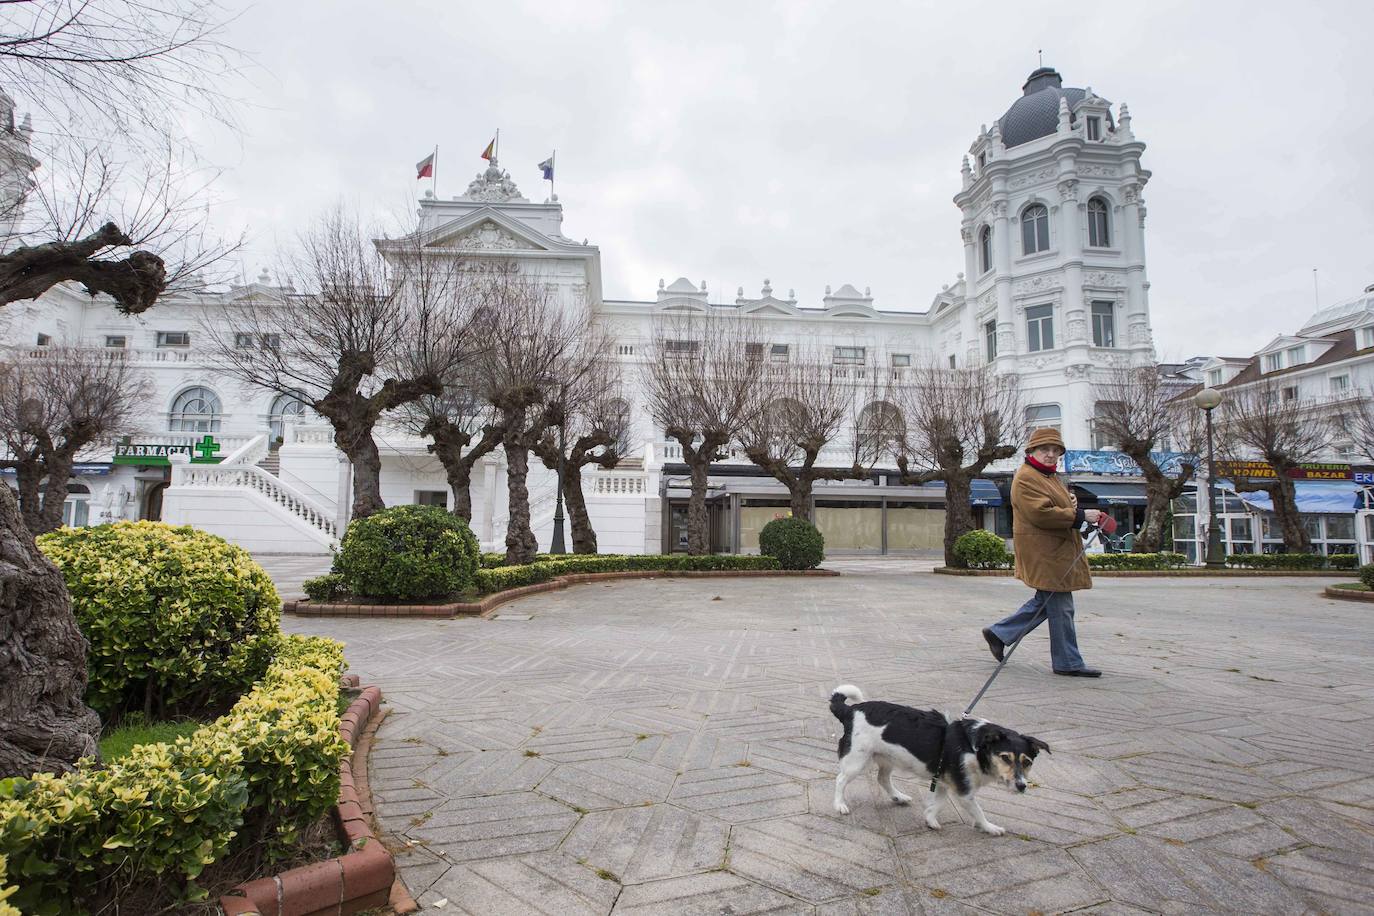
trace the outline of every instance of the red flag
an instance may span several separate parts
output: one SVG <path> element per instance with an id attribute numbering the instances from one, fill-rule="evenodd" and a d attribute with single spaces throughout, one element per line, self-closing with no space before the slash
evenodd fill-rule
<path id="1" fill-rule="evenodd" d="M 493 159 L 495 148 L 495 139 L 493 139 L 487 146 L 481 155 L 481 158 L 489 161 Z"/>
<path id="2" fill-rule="evenodd" d="M 417 180 L 419 179 L 433 176 L 435 158 L 435 154 L 432 153 L 417 164 Z"/>

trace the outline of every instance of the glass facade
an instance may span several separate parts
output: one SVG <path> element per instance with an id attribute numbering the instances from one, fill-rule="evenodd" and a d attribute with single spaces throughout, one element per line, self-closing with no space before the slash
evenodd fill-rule
<path id="1" fill-rule="evenodd" d="M 817 503 L 815 511 L 815 524 L 824 537 L 826 550 L 847 551 L 881 551 L 883 543 L 882 507 L 879 502 L 847 501 L 837 502 Z"/>

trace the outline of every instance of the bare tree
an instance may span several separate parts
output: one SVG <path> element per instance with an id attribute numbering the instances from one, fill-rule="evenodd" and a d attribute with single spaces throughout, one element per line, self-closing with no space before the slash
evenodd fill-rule
<path id="1" fill-rule="evenodd" d="M 221 20 L 214 6 L 189 0 L 52 0 L 44 3 L 8 4 L 0 45 L 0 81 L 45 115 L 49 131 L 70 137 L 121 138 L 130 150 L 143 146 L 136 137 L 143 128 L 154 137 L 168 137 L 187 106 L 224 119 L 229 104 L 221 89 L 233 54 L 216 40 Z M 84 704 L 87 643 L 77 626 L 61 575 L 37 550 L 8 486 L 0 486 L 0 683 L 0 778 L 71 769 L 79 757 L 98 754 L 99 717 Z M 136 313 L 148 309 L 166 289 L 168 269 L 160 253 L 138 247 L 138 235 L 110 220 L 83 236 L 71 238 L 58 226 L 21 226 L 29 173 L 45 151 L 32 148 L 29 124 L 14 125 L 14 103 L 6 96 L 0 99 L 0 146 L 9 173 L 2 194 L 6 253 L 0 255 L 0 305 L 40 296 L 57 283 L 75 279 L 93 293 L 107 293 L 121 312 Z"/>
<path id="2" fill-rule="evenodd" d="M 1145 479 L 1146 504 L 1143 523 L 1133 542 L 1135 552 L 1157 552 L 1163 544 L 1170 503 L 1181 495 L 1195 474 L 1202 445 L 1200 411 L 1187 400 L 1175 400 L 1176 388 L 1164 382 L 1156 365 L 1112 370 L 1097 387 L 1098 397 L 1093 420 L 1095 433 L 1100 440 L 1110 444 L 1135 461 Z M 1170 446 L 1186 455 L 1178 464 L 1178 473 L 1171 478 L 1159 465 L 1159 453 Z"/>
<path id="3" fill-rule="evenodd" d="M 1336 408 L 1335 426 L 1340 432 L 1340 436 L 1348 440 L 1354 453 L 1368 460 L 1374 460 L 1374 392 L 1367 390 L 1359 390 L 1340 402 Z"/>
<path id="4" fill-rule="evenodd" d="M 765 364 L 758 383 L 761 406 L 749 415 L 738 436 L 746 456 L 788 488 L 792 516 L 810 521 L 813 487 L 816 480 L 866 479 L 882 449 L 874 447 L 882 438 L 855 434 L 852 439 L 848 467 L 818 465 L 823 450 L 837 443 L 853 419 L 856 395 L 867 405 L 882 399 L 873 384 L 882 374 L 872 366 L 838 366 L 818 354 L 802 352 L 795 362 Z"/>
<path id="5" fill-rule="evenodd" d="M 549 426 L 533 449 L 547 469 L 557 471 L 562 464 L 562 496 L 567 507 L 573 551 L 577 554 L 597 554 L 597 540 L 582 488 L 582 468 L 593 465 L 610 470 L 630 453 L 630 417 L 628 402 L 624 399 L 618 367 L 605 356 L 610 344 L 604 335 L 590 333 L 582 354 L 575 360 L 567 381 L 556 385 L 548 400 L 545 415 Z M 587 371 L 579 371 L 584 360 Z"/>
<path id="6" fill-rule="evenodd" d="M 1305 463 L 1318 460 L 1331 443 L 1334 433 L 1332 412 L 1286 396 L 1280 384 L 1271 377 L 1224 392 L 1225 398 L 1221 407 L 1220 450 L 1228 460 L 1258 459 L 1267 463 L 1276 475 L 1272 478 L 1234 478 L 1232 483 L 1237 492 L 1266 492 L 1272 500 L 1274 516 L 1280 527 L 1286 549 L 1295 552 L 1309 552 L 1312 546 L 1297 507 L 1293 474 Z"/>
<path id="7" fill-rule="evenodd" d="M 946 486 L 946 510 L 944 540 L 944 561 L 950 565 L 955 564 L 954 545 L 959 537 L 975 528 L 970 500 L 972 482 L 993 462 L 1016 455 L 1022 435 L 1023 415 L 1016 376 L 996 374 L 989 365 L 955 370 L 929 366 L 912 371 L 911 382 L 898 388 L 898 398 L 905 417 L 906 439 L 896 460 L 902 484 L 919 484 L 939 480 Z"/>
<path id="8" fill-rule="evenodd" d="M 762 359 L 747 357 L 753 347 L 761 347 L 763 342 L 744 320 L 708 315 L 671 317 L 654 329 L 646 360 L 643 382 L 649 411 L 658 426 L 680 445 L 684 463 L 688 464 L 691 486 L 688 510 L 688 553 L 696 555 L 710 552 L 706 500 L 711 462 L 724 457 L 726 447 L 739 436 L 759 406 L 759 384 L 765 365 Z"/>
<path id="9" fill-rule="evenodd" d="M 92 445 L 109 442 L 116 433 L 126 431 L 150 388 L 147 378 L 128 364 L 119 351 L 94 351 L 52 347 L 32 352 L 13 351 L 0 361 L 0 433 L 11 457 L 0 461 L 0 465 L 15 468 L 22 515 L 30 532 L 36 535 L 59 528 L 72 469 L 80 452 Z"/>
<path id="10" fill-rule="evenodd" d="M 430 439 L 427 449 L 439 460 L 454 498 L 452 514 L 470 523 L 472 519 L 471 474 L 477 462 L 501 444 L 502 432 L 493 408 L 478 398 L 470 375 L 460 369 L 445 377 L 440 395 L 426 395 L 407 405 L 401 411 L 406 428 L 415 434 Z"/>
<path id="11" fill-rule="evenodd" d="M 311 231 L 303 235 L 291 269 L 308 287 L 300 294 L 279 299 L 233 303 L 205 327 L 219 364 L 242 382 L 299 399 L 332 424 L 335 444 L 352 462 L 352 518 L 363 518 L 385 507 L 380 492 L 380 455 L 373 433 L 383 414 L 425 396 L 440 396 L 443 381 L 464 354 L 463 343 L 471 318 L 462 270 L 450 257 L 431 253 L 415 245 L 393 246 L 384 257 L 355 220 L 338 208 L 322 217 Z"/>

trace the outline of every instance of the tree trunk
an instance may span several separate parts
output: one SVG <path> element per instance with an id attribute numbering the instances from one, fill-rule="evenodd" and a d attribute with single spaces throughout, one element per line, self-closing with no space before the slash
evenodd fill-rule
<path id="1" fill-rule="evenodd" d="M 28 530 L 32 532 L 40 528 L 42 523 L 42 503 L 41 486 L 45 470 L 41 462 L 35 459 L 24 461 L 16 465 L 16 480 L 18 487 L 20 509 L 23 522 Z"/>
<path id="2" fill-rule="evenodd" d="M 972 478 L 968 474 L 957 473 L 946 476 L 946 515 L 944 533 L 944 562 L 946 566 L 956 566 L 954 546 L 959 537 L 973 530 L 975 526 L 970 499 Z"/>
<path id="3" fill-rule="evenodd" d="M 790 503 L 790 510 L 793 517 L 799 519 L 811 522 L 811 504 L 814 480 L 808 475 L 803 473 L 791 478 L 789 485 Z"/>
<path id="4" fill-rule="evenodd" d="M 527 564 L 533 561 L 538 548 L 537 541 L 531 527 L 531 517 L 527 484 L 529 452 L 525 445 L 508 435 L 503 443 L 507 460 L 508 504 L 508 518 L 505 542 L 507 549 L 505 561 L 507 565 Z M 513 425 L 518 428 L 524 425 L 522 421 Z"/>
<path id="5" fill-rule="evenodd" d="M 1143 553 L 1154 553 L 1160 550 L 1165 537 L 1165 529 L 1171 501 L 1174 496 L 1174 486 L 1170 480 L 1161 476 L 1146 475 L 1146 503 L 1143 522 L 1133 541 L 1132 552 Z"/>
<path id="6" fill-rule="evenodd" d="M 35 536 L 58 529 L 62 524 L 62 511 L 68 492 L 69 480 L 74 462 L 72 455 L 60 454 L 47 460 L 47 486 L 42 498 L 42 506 L 37 529 L 30 525 L 30 529 Z"/>
<path id="7" fill-rule="evenodd" d="M 688 510 L 688 555 L 702 555 L 710 553 L 709 521 L 706 505 L 709 477 L 709 452 L 700 449 L 698 458 L 689 464 L 691 485 Z"/>
<path id="8" fill-rule="evenodd" d="M 460 444 L 437 436 L 430 450 L 437 457 L 445 471 L 446 479 L 453 496 L 452 514 L 470 524 L 472 517 L 472 502 L 470 489 L 471 479 L 471 465 L 462 460 L 462 448 Z"/>
<path id="9" fill-rule="evenodd" d="M 1296 505 L 1295 486 L 1292 479 L 1281 475 L 1278 480 L 1267 487 L 1273 504 L 1275 517 L 1281 528 L 1286 549 L 1294 553 L 1306 553 L 1311 551 L 1311 542 L 1303 524 Z"/>
<path id="10" fill-rule="evenodd" d="M 364 428 L 355 427 L 349 428 L 347 433 L 336 431 L 335 438 L 337 446 L 345 453 L 351 462 L 353 492 L 351 518 L 356 519 L 368 517 L 386 507 L 380 492 L 380 454 L 372 434 L 372 426 Z"/>
<path id="11" fill-rule="evenodd" d="M 66 773 L 82 756 L 98 756 L 99 716 L 82 702 L 87 681 L 87 642 L 77 626 L 69 595 L 60 573 L 38 550 L 23 522 L 9 487 L 0 485 L 0 680 L 5 686 L 0 692 L 0 778 L 27 777 L 37 772 Z"/>
<path id="12" fill-rule="evenodd" d="M 587 508 L 581 480 L 581 466 L 565 463 L 564 470 L 563 492 L 570 528 L 574 554 L 596 554 L 598 550 L 597 538 Z"/>

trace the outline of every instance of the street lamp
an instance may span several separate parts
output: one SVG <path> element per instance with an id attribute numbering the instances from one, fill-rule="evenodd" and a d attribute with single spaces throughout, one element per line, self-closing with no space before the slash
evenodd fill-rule
<path id="1" fill-rule="evenodd" d="M 1213 434 L 1212 411 L 1222 403 L 1223 395 L 1215 389 L 1208 387 L 1198 392 L 1193 399 L 1196 406 L 1205 411 L 1208 449 L 1208 493 L 1209 515 L 1207 554 L 1205 564 L 1208 569 L 1220 569 L 1225 567 L 1215 482 L 1216 474 Z"/>
<path id="2" fill-rule="evenodd" d="M 556 555 L 565 554 L 563 502 L 563 489 L 565 469 L 564 464 L 565 447 L 564 438 L 564 425 L 560 423 L 558 427 L 559 435 L 559 450 L 557 472 L 557 482 L 556 509 L 554 519 L 554 528 L 551 541 L 550 553 Z"/>

